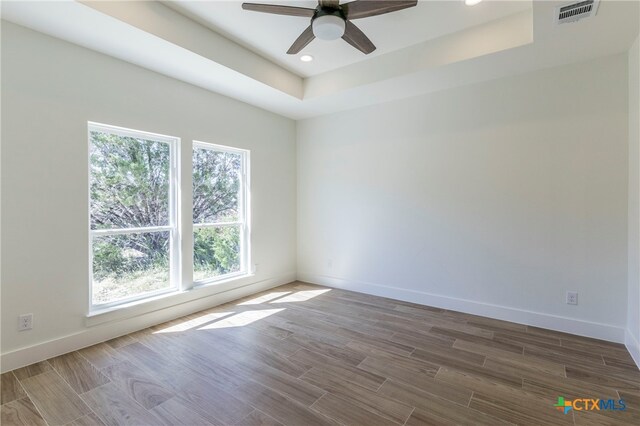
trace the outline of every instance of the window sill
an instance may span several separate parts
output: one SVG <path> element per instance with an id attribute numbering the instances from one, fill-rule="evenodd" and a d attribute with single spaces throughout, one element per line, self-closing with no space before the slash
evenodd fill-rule
<path id="1" fill-rule="evenodd" d="M 227 283 L 243 277 L 251 276 L 254 275 L 249 273 L 243 272 L 236 272 L 238 273 L 233 273 L 214 278 L 194 282 L 192 289 L 197 289 Z"/>
<path id="2" fill-rule="evenodd" d="M 85 323 L 86 327 L 91 327 L 113 321 L 121 320 L 147 314 L 201 298 L 211 296 L 220 293 L 238 288 L 252 283 L 247 281 L 256 275 L 250 273 L 242 273 L 228 276 L 218 280 L 212 280 L 194 283 L 192 288 L 183 290 L 176 290 L 114 306 L 90 311 L 86 316 Z"/>

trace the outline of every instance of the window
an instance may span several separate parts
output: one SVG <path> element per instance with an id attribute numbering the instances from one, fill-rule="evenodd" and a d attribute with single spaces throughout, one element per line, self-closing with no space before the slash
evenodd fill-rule
<path id="1" fill-rule="evenodd" d="M 90 233 L 91 275 L 91 309 L 107 307 L 177 289 L 178 236 L 176 214 L 176 177 L 176 150 L 179 139 L 170 137 L 89 123 L 90 159 Z"/>
<path id="2" fill-rule="evenodd" d="M 191 159 L 193 178 L 193 218 L 184 218 L 179 222 L 178 212 L 184 211 L 179 195 L 189 192 L 188 183 L 181 181 L 178 163 L 179 138 L 94 123 L 89 123 L 90 225 L 90 308 L 93 312 L 162 294 L 190 288 L 194 283 L 207 284 L 248 274 L 249 257 L 248 184 L 249 151 L 194 141 Z M 182 253 L 181 236 L 193 233 L 193 264 L 189 253 Z M 190 272 L 193 267 L 193 282 L 184 279 Z"/>
<path id="3" fill-rule="evenodd" d="M 194 253 L 193 274 L 195 282 L 208 282 L 246 273 L 248 252 L 247 203 L 247 177 L 248 151 L 199 142 L 195 142 L 193 152 L 193 222 Z"/>

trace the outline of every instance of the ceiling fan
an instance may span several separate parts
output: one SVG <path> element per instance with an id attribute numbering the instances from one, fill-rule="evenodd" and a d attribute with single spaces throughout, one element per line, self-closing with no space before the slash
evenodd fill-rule
<path id="1" fill-rule="evenodd" d="M 280 5 L 247 3 L 243 3 L 242 8 L 246 10 L 273 14 L 311 18 L 311 23 L 294 42 L 286 54 L 297 54 L 306 46 L 317 37 L 324 40 L 333 40 L 341 38 L 351 45 L 365 54 L 372 52 L 377 48 L 369 39 L 351 20 L 365 18 L 402 10 L 417 5 L 417 0 L 404 1 L 400 0 L 358 0 L 340 5 L 339 0 L 319 0 L 316 9 Z"/>

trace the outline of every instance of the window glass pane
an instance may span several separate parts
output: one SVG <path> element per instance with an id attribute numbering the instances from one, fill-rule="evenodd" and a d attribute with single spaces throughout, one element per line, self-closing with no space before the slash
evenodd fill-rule
<path id="1" fill-rule="evenodd" d="M 168 143 L 130 137 L 126 137 L 97 131 L 90 131 L 91 144 L 90 159 L 91 187 L 91 229 L 127 228 L 169 225 L 169 194 L 170 148 Z"/>
<path id="2" fill-rule="evenodd" d="M 170 237 L 169 232 L 144 233 L 93 237 L 93 304 L 102 304 L 141 295 L 170 287 L 169 260 Z"/>
<path id="3" fill-rule="evenodd" d="M 231 226 L 209 227 L 198 228 L 194 230 L 194 281 L 201 281 L 222 275 L 240 271 L 241 265 L 241 251 L 240 226 L 230 225 Z"/>
<path id="4" fill-rule="evenodd" d="M 193 151 L 193 217 L 194 223 L 215 223 L 236 221 L 240 220 L 239 213 L 239 193 L 241 186 L 242 160 L 242 154 L 230 153 L 195 147 Z"/>

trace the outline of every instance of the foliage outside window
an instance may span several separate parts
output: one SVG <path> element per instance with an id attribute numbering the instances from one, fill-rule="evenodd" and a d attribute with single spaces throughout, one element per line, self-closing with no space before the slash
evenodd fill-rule
<path id="1" fill-rule="evenodd" d="M 177 285 L 172 277 L 174 269 L 176 231 L 174 185 L 174 153 L 178 139 L 89 123 L 90 157 L 90 232 L 92 267 L 91 306 L 96 307 L 108 306 L 174 289 Z"/>
<path id="2" fill-rule="evenodd" d="M 205 282 L 246 272 L 247 242 L 246 215 L 247 205 L 246 172 L 248 155 L 246 151 L 197 142 L 194 146 L 193 155 L 193 221 L 194 253 L 193 274 L 195 282 Z"/>

